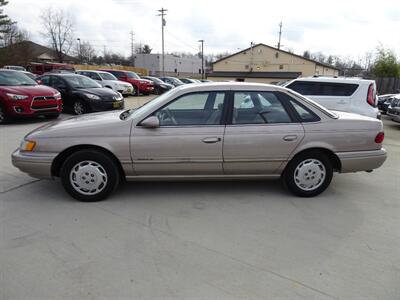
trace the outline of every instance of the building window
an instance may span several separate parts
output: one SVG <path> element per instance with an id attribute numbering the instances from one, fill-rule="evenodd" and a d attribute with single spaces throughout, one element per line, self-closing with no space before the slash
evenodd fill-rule
<path id="1" fill-rule="evenodd" d="M 285 67 L 282 65 L 283 64 L 279 65 L 279 69 L 281 70 Z"/>
<path id="2" fill-rule="evenodd" d="M 279 54 L 280 53 L 276 52 L 275 57 L 278 58 L 279 58 Z"/>
<path id="3" fill-rule="evenodd" d="M 249 65 L 245 65 L 245 69 L 249 69 Z"/>

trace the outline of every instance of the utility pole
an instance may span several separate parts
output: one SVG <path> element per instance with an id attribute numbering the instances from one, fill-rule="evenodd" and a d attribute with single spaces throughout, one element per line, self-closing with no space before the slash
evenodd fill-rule
<path id="1" fill-rule="evenodd" d="M 252 42 L 251 43 L 251 48 L 250 46 L 251 51 L 250 66 L 250 72 L 254 71 L 253 70 L 253 48 L 255 44 Z"/>
<path id="2" fill-rule="evenodd" d="M 134 56 L 134 33 L 131 29 L 130 33 L 131 45 L 131 63 L 133 67 L 135 65 Z"/>
<path id="3" fill-rule="evenodd" d="M 201 78 L 204 79 L 204 41 L 202 38 L 201 40 L 197 41 L 201 43 Z"/>
<path id="4" fill-rule="evenodd" d="M 279 34 L 278 47 L 277 45 L 278 50 L 280 50 L 281 44 L 282 27 L 283 26 L 282 21 L 279 23 L 279 29 L 280 27 Z"/>
<path id="5" fill-rule="evenodd" d="M 82 52 L 81 43 L 81 39 L 79 38 L 77 38 L 77 40 L 79 44 L 79 62 L 82 63 Z"/>
<path id="6" fill-rule="evenodd" d="M 162 38 L 162 75 L 165 76 L 165 60 L 164 43 L 164 28 L 166 24 L 166 22 L 164 18 L 166 14 L 167 10 L 168 9 L 161 8 L 161 9 L 157 11 L 161 13 L 157 16 L 161 16 L 161 20 Z"/>

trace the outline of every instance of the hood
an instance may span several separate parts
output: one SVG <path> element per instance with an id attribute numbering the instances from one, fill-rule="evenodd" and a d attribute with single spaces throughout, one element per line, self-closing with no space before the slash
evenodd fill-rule
<path id="1" fill-rule="evenodd" d="M 0 87 L 4 92 L 9 93 L 24 95 L 33 96 L 52 96 L 57 93 L 58 93 L 58 91 L 50 87 L 49 87 L 42 85 L 37 85 L 33 86 L 2 86 Z"/>
<path id="2" fill-rule="evenodd" d="M 105 112 L 95 113 L 72 117 L 62 120 L 51 122 L 40 127 L 29 133 L 26 137 L 31 139 L 40 138 L 83 138 L 88 136 L 93 137 L 100 137 L 113 136 L 130 135 L 131 119 L 121 120 L 119 116 L 123 111 L 112 111 L 110 112 Z"/>
<path id="3" fill-rule="evenodd" d="M 87 88 L 85 89 L 78 89 L 74 90 L 74 93 L 87 93 L 96 95 L 102 97 L 107 98 L 111 98 L 114 96 L 118 96 L 118 94 L 114 91 L 110 89 L 106 88 Z"/>

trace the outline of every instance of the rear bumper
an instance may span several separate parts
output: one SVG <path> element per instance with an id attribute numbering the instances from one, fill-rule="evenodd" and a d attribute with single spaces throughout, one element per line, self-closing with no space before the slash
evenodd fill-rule
<path id="1" fill-rule="evenodd" d="M 371 170 L 376 169 L 383 165 L 387 157 L 387 153 L 385 149 L 381 148 L 383 149 L 378 150 L 368 151 L 348 152 L 344 152 L 336 153 L 339 158 L 341 162 L 341 173 L 345 173 L 363 171 L 367 171 Z"/>
<path id="2" fill-rule="evenodd" d="M 33 153 L 35 152 L 23 153 L 18 149 L 12 153 L 12 164 L 21 171 L 28 174 L 32 177 L 42 179 L 52 179 L 51 169 L 52 163 L 57 154 L 47 153 Z"/>

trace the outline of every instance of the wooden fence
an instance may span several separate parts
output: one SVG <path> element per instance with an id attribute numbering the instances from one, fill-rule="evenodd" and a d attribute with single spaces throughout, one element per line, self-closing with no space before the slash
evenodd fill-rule
<path id="1" fill-rule="evenodd" d="M 88 65 L 82 65 L 74 64 L 73 66 L 75 70 L 96 70 L 107 69 L 131 71 L 137 73 L 142 76 L 144 76 L 148 75 L 148 70 L 144 68 L 140 68 L 128 66 L 108 66 Z"/>
<path id="2" fill-rule="evenodd" d="M 376 83 L 378 92 L 381 95 L 385 94 L 400 93 L 400 78 L 375 78 Z"/>

